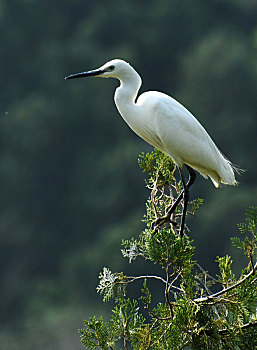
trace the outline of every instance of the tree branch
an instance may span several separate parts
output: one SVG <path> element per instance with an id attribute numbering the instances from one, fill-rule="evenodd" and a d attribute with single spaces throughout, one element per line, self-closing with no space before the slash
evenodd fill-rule
<path id="1" fill-rule="evenodd" d="M 244 324 L 241 326 L 239 326 L 239 329 L 242 330 L 253 327 L 257 326 L 257 322 L 255 322 L 249 321 L 248 323 Z M 221 329 L 223 330 L 219 330 L 218 333 L 221 334 L 226 334 L 230 331 L 227 329 Z"/>
<path id="2" fill-rule="evenodd" d="M 170 320 L 172 319 L 171 316 L 167 317 L 160 317 L 156 315 L 146 306 L 145 305 L 145 309 L 152 315 L 152 317 L 159 321 L 160 320 Z"/>
<path id="3" fill-rule="evenodd" d="M 257 266 L 257 262 L 256 262 L 253 269 L 243 278 L 234 284 L 229 287 L 222 290 L 209 296 L 198 298 L 194 299 L 195 304 L 196 303 L 200 303 L 208 301 L 212 299 L 214 299 L 237 287 L 244 282 L 250 277 L 254 274 Z"/>

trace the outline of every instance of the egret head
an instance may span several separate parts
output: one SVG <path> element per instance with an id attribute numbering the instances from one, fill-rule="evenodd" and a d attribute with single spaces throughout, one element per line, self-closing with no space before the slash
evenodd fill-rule
<path id="1" fill-rule="evenodd" d="M 131 74 L 134 70 L 130 65 L 130 64 L 122 60 L 118 59 L 114 59 L 101 66 L 100 68 L 84 72 L 73 74 L 66 77 L 65 79 L 69 79 L 80 78 L 84 77 L 93 76 L 107 78 L 111 77 L 114 78 L 120 79 L 126 77 L 127 74 Z"/>

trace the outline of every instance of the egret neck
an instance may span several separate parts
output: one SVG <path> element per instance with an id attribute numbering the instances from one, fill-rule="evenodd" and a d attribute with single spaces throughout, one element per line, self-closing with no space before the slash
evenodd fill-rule
<path id="1" fill-rule="evenodd" d="M 114 97 L 115 103 L 118 110 L 121 115 L 126 122 L 134 131 L 139 132 L 135 130 L 135 120 L 138 119 L 138 108 L 139 108 L 136 104 L 136 99 L 142 82 L 140 77 L 138 73 L 132 68 L 128 73 L 123 75 L 120 81 L 120 86 L 116 89 Z"/>

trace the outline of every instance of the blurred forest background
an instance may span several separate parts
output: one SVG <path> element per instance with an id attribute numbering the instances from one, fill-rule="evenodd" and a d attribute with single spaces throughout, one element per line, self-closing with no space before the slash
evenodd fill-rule
<path id="1" fill-rule="evenodd" d="M 228 187 L 216 190 L 211 182 L 198 177 L 190 198 L 200 197 L 205 200 L 198 217 L 186 220 L 197 248 L 196 253 L 199 263 L 212 273 L 216 273 L 215 256 L 228 253 L 233 256 L 235 272 L 245 262 L 231 246 L 230 237 L 239 233 L 236 224 L 244 219 L 245 209 L 256 203 L 257 193 L 256 182 L 257 34 L 257 1 L 253 0 L 94 0 L 59 1 L 21 0 L 0 0 L 1 67 L 0 122 L 0 289 L 1 311 L 0 343 L 2 349 L 22 350 L 42 349 L 67 350 L 81 348 L 77 331 L 82 325 L 84 319 L 92 315 L 106 313 L 110 306 L 102 303 L 95 290 L 99 272 L 105 265 L 116 271 L 135 271 L 120 254 L 120 240 L 138 234 L 143 227 L 142 219 L 148 194 L 137 161 L 139 153 L 151 151 L 152 147 L 139 139 L 126 125 L 117 112 L 113 100 L 113 93 L 119 82 L 110 79 L 64 80 L 65 75 L 98 67 L 112 58 L 121 58 L 130 62 L 144 79 L 141 91 L 154 90 L 166 92 L 184 104 L 202 123 L 221 150 L 234 163 L 247 170 L 239 179 L 241 185 L 236 188 Z"/>

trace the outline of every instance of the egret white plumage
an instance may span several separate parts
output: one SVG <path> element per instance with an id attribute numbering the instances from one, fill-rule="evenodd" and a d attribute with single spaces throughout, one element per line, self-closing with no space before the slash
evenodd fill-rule
<path id="1" fill-rule="evenodd" d="M 114 59 L 97 69 L 85 72 L 69 75 L 64 79 L 71 79 L 91 76 L 107 78 L 117 78 L 120 82 L 120 86 L 116 89 L 114 97 L 115 103 L 120 114 L 133 131 L 146 141 L 166 154 L 171 157 L 179 169 L 184 189 L 168 212 L 169 218 L 183 198 L 184 203 L 179 235 L 183 235 L 184 230 L 185 218 L 189 196 L 189 189 L 195 180 L 196 175 L 193 169 L 197 171 L 205 178 L 209 177 L 212 181 L 215 187 L 219 187 L 221 183 L 228 185 L 236 185 L 235 174 L 235 169 L 229 160 L 224 157 L 204 128 L 192 114 L 182 105 L 171 97 L 163 93 L 155 91 L 151 91 L 145 92 L 138 97 L 138 92 L 141 86 L 141 79 L 139 75 L 129 63 L 119 59 Z M 189 173 L 189 180 L 186 184 L 183 168 L 184 164 Z"/>

